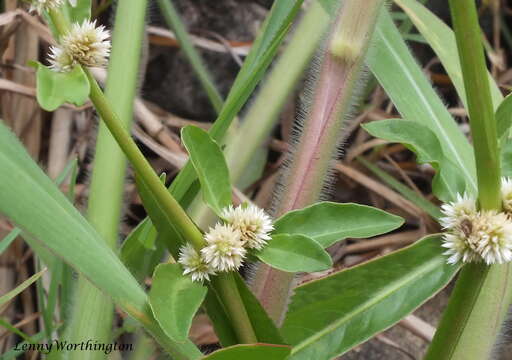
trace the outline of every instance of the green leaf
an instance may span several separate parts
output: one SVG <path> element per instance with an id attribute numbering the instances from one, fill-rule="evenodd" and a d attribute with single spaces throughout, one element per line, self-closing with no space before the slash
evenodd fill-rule
<path id="1" fill-rule="evenodd" d="M 207 293 L 207 288 L 200 283 L 192 281 L 190 276 L 183 275 L 183 270 L 179 264 L 160 264 L 156 268 L 153 278 L 152 285 L 149 295 L 149 300 L 151 308 L 156 319 L 168 336 L 176 341 L 183 341 L 187 339 L 194 315 L 195 315 Z"/>
<path id="2" fill-rule="evenodd" d="M 175 259 L 179 258 L 178 257 L 180 245 L 185 244 L 185 240 L 179 232 L 175 228 L 173 220 L 165 210 L 160 205 L 159 201 L 145 184 L 137 174 L 135 177 L 137 189 L 142 200 L 144 206 L 151 220 L 152 224 L 154 224 L 158 233 L 158 240 L 165 244 Z M 148 236 L 147 241 L 154 241 L 154 238 L 151 233 L 147 234 L 147 232 L 151 232 L 150 227 L 151 223 L 148 223 L 140 230 L 146 232 L 147 236 Z M 165 175 L 162 175 L 161 179 L 165 182 Z M 152 244 L 146 242 L 146 246 L 151 246 Z"/>
<path id="3" fill-rule="evenodd" d="M 85 74 L 80 66 L 76 66 L 69 72 L 63 73 L 54 71 L 44 65 L 37 63 L 32 63 L 37 70 L 36 76 L 37 80 L 37 98 L 38 102 L 42 108 L 48 111 L 53 111 L 65 103 L 71 103 L 81 107 L 88 99 L 90 91 L 90 85 Z"/>
<path id="4" fill-rule="evenodd" d="M 122 244 L 120 252 L 120 257 L 123 262 L 139 282 L 142 282 L 147 275 L 151 273 L 162 258 L 165 249 L 162 241 L 156 241 L 157 237 L 157 231 L 148 217 L 147 220 L 140 222 L 133 232 L 132 231 Z"/>
<path id="5" fill-rule="evenodd" d="M 263 262 L 279 270 L 290 272 L 311 272 L 327 270 L 332 266 L 332 259 L 320 243 L 308 237 L 298 234 L 288 234 L 281 233 L 272 236 L 272 240 L 268 242 L 264 249 L 254 254 Z"/>
<path id="6" fill-rule="evenodd" d="M 309 237 L 319 243 L 325 248 L 333 244 L 346 238 L 366 238 L 389 232 L 399 227 L 403 224 L 403 219 L 399 217 L 378 209 L 372 207 L 351 203 L 343 204 L 331 202 L 321 202 L 300 210 L 291 211 L 284 215 L 275 222 L 275 227 L 274 234 L 286 233 L 289 234 L 300 234 Z"/>
<path id="7" fill-rule="evenodd" d="M 455 37 L 452 29 L 443 22 L 434 14 L 418 1 L 414 0 L 395 0 L 395 3 L 399 5 L 407 14 L 418 30 L 428 42 L 438 57 L 450 78 L 457 91 L 463 103 L 466 104 L 466 97 Z M 503 96 L 491 74 L 489 74 L 489 81 L 493 102 L 495 109 L 501 103 Z"/>
<path id="8" fill-rule="evenodd" d="M 260 342 L 275 344 L 285 344 L 280 332 L 276 327 L 274 322 L 270 318 L 258 300 L 238 273 L 235 273 L 234 276 L 237 286 L 239 292 L 258 340 Z"/>
<path id="9" fill-rule="evenodd" d="M 61 8 L 62 12 L 69 22 L 70 23 L 81 23 L 85 20 L 90 19 L 91 15 L 91 0 L 76 0 L 76 6 L 71 5 L 68 1 L 65 1 L 63 6 Z"/>
<path id="10" fill-rule="evenodd" d="M 190 156 L 190 158 L 200 182 L 204 201 L 210 208 L 219 215 L 224 207 L 231 205 L 231 188 L 229 172 L 224 156 L 219 146 L 209 135 L 206 131 L 194 126 L 185 126 L 181 132 L 181 138 Z"/>
<path id="11" fill-rule="evenodd" d="M 241 344 L 219 350 L 203 358 L 203 360 L 263 360 L 282 360 L 287 359 L 290 353 L 290 347 L 282 345 L 261 344 L 251 345 Z"/>
<path id="12" fill-rule="evenodd" d="M 0 122 L 0 196 L 0 212 L 12 220 L 22 231 L 31 236 L 80 272 L 107 295 L 111 296 L 120 307 L 146 327 L 167 351 L 184 359 L 196 359 L 200 351 L 189 341 L 176 343 L 165 336 L 154 319 L 148 307 L 147 295 L 116 255 L 65 196 L 42 171 L 11 132 Z"/>
<path id="13" fill-rule="evenodd" d="M 301 7 L 303 0 L 292 0 L 288 1 L 275 1 L 255 41 L 238 74 L 219 115 L 209 132 L 210 136 L 217 142 L 222 143 L 225 135 L 233 120 L 245 103 L 266 71 L 285 36 L 291 27 L 292 22 Z M 197 177 L 190 162 L 179 172 L 171 187 L 172 194 L 179 202 L 183 198 Z"/>
<path id="14" fill-rule="evenodd" d="M 410 313 L 444 287 L 455 274 L 460 266 L 448 265 L 441 246 L 441 237 L 437 234 L 420 240 L 411 246 L 380 258 L 318 280 L 310 282 L 296 288 L 282 330 L 283 334 L 293 347 L 290 359 L 297 360 L 327 360 L 338 356 L 391 326 Z"/>
<path id="15" fill-rule="evenodd" d="M 507 177 L 512 177 L 512 141 L 507 141 L 501 148 L 501 156 L 502 172 L 502 176 Z"/>
<path id="16" fill-rule="evenodd" d="M 39 279 L 43 274 L 46 270 L 47 269 L 44 269 L 39 272 L 31 276 L 31 277 L 24 281 L 14 289 L 10 291 L 6 294 L 0 297 L 0 307 L 11 300 Z"/>
<path id="17" fill-rule="evenodd" d="M 401 143 L 409 149 L 417 154 L 417 161 L 420 163 L 430 163 L 437 170 L 433 182 L 433 190 L 435 195 L 440 199 L 444 201 L 454 200 L 457 194 L 464 193 L 465 180 L 459 176 L 455 166 L 444 155 L 440 142 L 437 137 L 428 127 L 413 121 L 397 119 L 387 119 L 368 123 L 363 125 L 364 129 L 374 136 L 380 138 L 393 142 Z"/>
<path id="18" fill-rule="evenodd" d="M 411 54 L 400 34 L 390 18 L 388 13 L 384 11 L 381 16 L 374 35 L 373 49 L 367 59 L 367 63 L 371 70 L 385 90 L 404 119 L 420 123 L 428 127 L 438 138 L 445 155 L 461 172 L 467 184 L 466 188 L 471 193 L 476 193 L 476 172 L 473 151 L 467 139 L 460 130 L 457 124 L 451 116 Z"/>
<path id="19" fill-rule="evenodd" d="M 509 94 L 501 103 L 496 111 L 497 133 L 498 139 L 501 139 L 507 136 L 507 133 L 510 128 L 512 124 L 512 94 Z"/>

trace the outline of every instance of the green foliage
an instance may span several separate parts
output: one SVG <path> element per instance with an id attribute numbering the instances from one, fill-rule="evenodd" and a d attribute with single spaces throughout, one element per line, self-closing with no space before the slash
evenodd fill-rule
<path id="1" fill-rule="evenodd" d="M 401 143 L 412 151 L 416 153 L 418 163 L 430 163 L 435 168 L 437 172 L 433 180 L 433 193 L 440 199 L 444 201 L 450 201 L 455 199 L 457 194 L 464 194 L 465 186 L 465 181 L 456 170 L 457 169 L 444 154 L 441 144 L 437 137 L 428 127 L 413 121 L 397 119 L 385 119 L 387 120 L 376 121 L 363 125 L 364 129 L 374 136 L 388 141 Z"/>
<path id="2" fill-rule="evenodd" d="M 156 267 L 155 272 L 153 276 L 152 285 L 149 295 L 149 302 L 154 315 L 156 319 L 168 336 L 176 341 L 183 341 L 187 339 L 194 315 L 195 315 L 207 293 L 207 288 L 197 282 L 193 282 L 190 276 L 183 275 L 183 270 L 179 264 L 161 264 Z"/>
<path id="3" fill-rule="evenodd" d="M 159 242 L 164 243 L 176 260 L 178 258 L 179 248 L 180 246 L 185 244 L 187 242 L 176 228 L 171 214 L 168 213 L 162 206 L 158 199 L 150 190 L 140 177 L 136 175 L 136 185 L 144 206 L 152 222 L 157 229 Z M 148 226 L 151 224 L 142 224 L 139 230 L 144 237 L 144 239 L 142 243 L 151 246 L 155 239 L 149 232 L 153 230 Z M 133 239 L 131 245 L 137 249 L 137 243 L 133 244 Z M 165 174 L 161 178 L 165 183 Z"/>
<path id="4" fill-rule="evenodd" d="M 237 287 L 243 302 L 246 309 L 254 331 L 259 342 L 274 344 L 285 344 L 279 331 L 276 327 L 274 323 L 267 314 L 258 300 L 247 286 L 245 282 L 239 274 L 234 274 Z"/>
<path id="5" fill-rule="evenodd" d="M 14 289 L 5 294 L 0 297 L 0 307 L 1 307 L 5 304 L 11 300 L 24 290 L 35 282 L 43 275 L 46 270 L 47 269 L 44 269 L 39 272 L 31 276 L 31 277 L 24 281 Z"/>
<path id="6" fill-rule="evenodd" d="M 502 139 L 502 143 L 508 137 L 508 133 L 510 128 L 512 124 L 512 94 L 509 94 L 500 104 L 496 111 L 495 118 L 496 116 L 497 133 L 498 139 Z"/>
<path id="7" fill-rule="evenodd" d="M 395 0 L 395 3 L 404 10 L 418 30 L 423 36 L 439 58 L 458 94 L 463 103 L 467 104 L 466 93 L 464 87 L 461 68 L 454 34 L 451 28 L 447 25 L 421 3 L 415 0 Z M 491 74 L 489 74 L 489 83 L 491 87 L 491 92 L 495 109 L 500 104 L 503 98 L 500 90 Z"/>
<path id="8" fill-rule="evenodd" d="M 87 77 L 80 66 L 76 66 L 69 72 L 62 73 L 54 71 L 47 67 L 39 63 L 31 63 L 37 70 L 36 76 L 37 80 L 37 98 L 38 102 L 42 108 L 48 111 L 53 111 L 65 103 L 71 103 L 81 107 L 88 99 L 90 91 L 90 85 Z"/>
<path id="9" fill-rule="evenodd" d="M 231 205 L 231 188 L 229 172 L 223 153 L 219 146 L 210 136 L 206 131 L 194 126 L 187 126 L 182 129 L 181 138 L 190 156 L 190 160 L 195 170 L 200 183 L 204 201 L 210 208 L 219 215 L 224 207 Z"/>
<path id="10" fill-rule="evenodd" d="M 414 59 L 396 27 L 390 18 L 388 12 L 383 12 L 374 36 L 374 45 L 371 55 L 367 59 L 367 63 L 373 73 L 385 90 L 404 119 L 417 122 L 429 128 L 438 138 L 446 157 L 461 171 L 462 175 L 467 183 L 466 188 L 472 194 L 476 194 L 476 174 L 474 158 L 472 149 L 466 137 L 464 136 L 425 76 L 422 70 Z"/>
<path id="11" fill-rule="evenodd" d="M 237 345 L 219 350 L 203 358 L 205 360 L 259 360 L 263 359 L 268 360 L 283 360 L 287 359 L 290 353 L 290 347 L 281 345 L 282 346 L 263 344 L 257 344 L 255 345 Z"/>
<path id="12" fill-rule="evenodd" d="M 252 46 L 251 50 L 238 74 L 218 117 L 209 132 L 210 136 L 217 142 L 222 143 L 225 135 L 233 120 L 253 91 L 273 59 L 280 45 L 290 28 L 291 24 L 304 0 L 293 0 L 285 2 L 275 2 L 258 36 Z M 171 192 L 179 202 L 186 196 L 190 196 L 189 189 L 197 178 L 190 161 L 180 172 L 171 187 Z"/>
<path id="13" fill-rule="evenodd" d="M 137 282 L 115 254 L 91 226 L 36 164 L 16 138 L 4 125 L 0 124 L 0 193 L 0 212 L 8 217 L 21 229 L 63 259 L 86 277 L 128 313 L 144 325 L 155 337 L 165 349 L 180 359 L 195 359 L 199 351 L 191 342 L 175 343 L 162 334 L 162 330 L 158 327 L 148 309 L 147 296 Z"/>
<path id="14" fill-rule="evenodd" d="M 392 325 L 411 312 L 445 286 L 459 268 L 458 266 L 448 265 L 440 245 L 441 239 L 437 234 L 423 239 L 411 246 L 391 254 L 321 279 L 297 287 L 282 329 L 283 337 L 293 345 L 291 359 L 319 360 L 328 359 L 338 356 Z"/>
<path id="15" fill-rule="evenodd" d="M 395 229 L 403 224 L 403 219 L 399 217 L 378 209 L 367 206 L 355 204 L 343 204 L 331 202 L 321 202 L 300 210 L 291 211 L 284 215 L 275 222 L 275 227 L 274 234 L 300 234 L 308 237 L 319 243 L 325 248 L 333 244 L 346 238 L 365 238 L 385 233 Z"/>
<path id="16" fill-rule="evenodd" d="M 330 256 L 318 242 L 306 236 L 298 234 L 277 234 L 272 236 L 272 240 L 268 242 L 267 246 L 255 254 L 261 261 L 277 269 L 289 272 L 311 272 L 327 270 L 332 266 L 332 261 Z"/>

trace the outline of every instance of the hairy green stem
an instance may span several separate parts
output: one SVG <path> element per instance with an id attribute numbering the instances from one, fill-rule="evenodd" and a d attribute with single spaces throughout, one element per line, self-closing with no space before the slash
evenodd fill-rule
<path id="1" fill-rule="evenodd" d="M 115 111 L 119 114 L 124 126 L 130 129 L 133 116 L 133 101 L 136 93 L 145 23 L 147 1 L 143 0 L 120 1 L 116 9 L 116 20 L 113 33 L 113 43 L 106 89 L 106 95 Z M 89 221 L 112 249 L 117 247 L 126 169 L 126 158 L 104 124 L 100 123 L 95 152 L 87 215 Z M 77 343 L 87 339 L 93 339 L 102 343 L 110 343 L 113 315 L 113 302 L 84 277 L 80 275 L 68 334 L 70 342 Z M 75 355 L 76 359 L 107 358 L 102 352 L 80 352 Z"/>
<path id="2" fill-rule="evenodd" d="M 426 358 L 431 360 L 446 359 L 475 360 L 489 358 L 512 299 L 512 292 L 509 285 L 511 264 L 488 266 L 482 263 L 467 264 L 462 270 Z M 480 208 L 486 210 L 501 210 L 500 181 L 500 164 L 495 120 L 483 49 L 476 5 L 474 0 L 449 0 L 467 97 L 468 109 L 476 162 Z"/>
<path id="3" fill-rule="evenodd" d="M 277 217 L 289 211 L 305 207 L 317 201 L 323 190 L 325 179 L 330 168 L 333 156 L 337 149 L 344 121 L 349 112 L 357 82 L 360 76 L 364 58 L 383 0 L 372 0 L 363 3 L 357 0 L 345 1 L 327 44 L 312 105 L 290 165 L 283 182 L 284 193 L 281 198 L 276 213 Z M 263 264 L 257 270 L 253 285 L 253 289 L 267 311 L 278 325 L 282 322 L 292 287 L 294 274 L 282 272 Z"/>

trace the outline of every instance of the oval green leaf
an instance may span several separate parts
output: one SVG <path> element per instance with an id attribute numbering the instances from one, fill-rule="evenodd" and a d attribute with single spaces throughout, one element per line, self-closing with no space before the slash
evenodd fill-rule
<path id="1" fill-rule="evenodd" d="M 289 272 L 309 272 L 322 271 L 332 267 L 332 260 L 330 256 L 319 243 L 312 239 L 303 235 L 297 234 L 281 234 L 272 235 L 272 240 L 268 242 L 267 246 L 262 250 L 255 254 L 261 261 L 277 269 Z"/>
<path id="2" fill-rule="evenodd" d="M 283 345 L 261 344 L 249 345 L 245 344 L 241 344 L 219 350 L 207 356 L 203 357 L 204 360 L 259 360 L 263 359 L 268 360 L 282 360 L 287 359 L 290 353 L 290 347 Z"/>
<path id="3" fill-rule="evenodd" d="M 36 77 L 37 79 L 37 98 L 38 102 L 42 108 L 48 111 L 53 111 L 65 103 L 71 103 L 81 107 L 88 99 L 90 91 L 90 85 L 86 75 L 80 66 L 76 66 L 69 72 L 63 73 L 54 71 L 43 65 L 38 63 L 32 63 L 37 69 Z"/>
<path id="4" fill-rule="evenodd" d="M 182 140 L 190 156 L 190 158 L 200 182 L 204 201 L 213 210 L 219 215 L 223 208 L 231 204 L 231 187 L 228 167 L 223 154 L 219 146 L 210 136 L 206 131 L 194 126 L 188 126 L 183 128 L 181 134 Z"/>
<path id="5" fill-rule="evenodd" d="M 201 305 L 207 293 L 207 288 L 200 283 L 192 281 L 190 276 L 183 275 L 183 270 L 179 264 L 161 264 L 156 267 L 149 296 L 149 302 L 154 315 L 156 319 L 166 334 L 172 339 L 176 341 L 183 341 L 187 339 L 191 324 L 194 316 Z"/>
<path id="6" fill-rule="evenodd" d="M 374 136 L 380 138 L 393 142 L 401 143 L 412 151 L 416 153 L 418 163 L 430 163 L 437 171 L 433 181 L 433 191 L 438 198 L 444 201 L 450 201 L 455 200 L 457 194 L 464 193 L 465 189 L 465 180 L 452 162 L 445 156 L 440 142 L 434 132 L 427 127 L 414 121 L 398 119 L 387 119 L 373 122 L 363 125 L 364 129 Z"/>
<path id="7" fill-rule="evenodd" d="M 403 219 L 399 217 L 378 209 L 372 207 L 351 203 L 343 204 L 331 202 L 321 202 L 300 210 L 292 211 L 284 215 L 275 222 L 275 229 L 274 233 L 301 234 L 310 238 L 321 244 L 325 248 L 337 242 L 346 238 L 365 238 L 381 234 L 386 233 L 399 227 L 403 224 Z"/>
<path id="8" fill-rule="evenodd" d="M 455 274 L 460 266 L 448 265 L 441 246 L 441 238 L 438 234 L 424 238 L 411 246 L 391 254 L 318 280 L 310 282 L 296 288 L 282 330 L 283 335 L 293 347 L 290 359 L 297 360 L 327 360 L 338 356 L 389 327 L 410 313 L 444 287 Z"/>

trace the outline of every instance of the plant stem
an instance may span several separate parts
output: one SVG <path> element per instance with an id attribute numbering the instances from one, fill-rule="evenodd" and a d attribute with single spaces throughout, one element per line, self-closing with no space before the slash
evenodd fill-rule
<path id="1" fill-rule="evenodd" d="M 317 201 L 322 192 L 332 159 L 340 141 L 341 130 L 353 100 L 354 91 L 360 76 L 363 62 L 383 0 L 374 0 L 363 2 L 356 0 L 346 0 L 343 5 L 326 47 L 312 106 L 305 122 L 303 130 L 283 181 L 284 194 L 282 195 L 275 216 L 280 216 L 292 210 L 304 207 Z M 279 326 L 284 317 L 289 297 L 293 284 L 293 274 L 282 272 L 263 264 L 258 267 L 253 284 L 254 291 L 271 317 Z"/>
<path id="2" fill-rule="evenodd" d="M 512 292 L 509 285 L 511 264 L 486 266 L 483 262 L 465 265 L 460 274 L 446 310 L 425 359 L 437 360 L 442 359 L 479 360 L 488 358 L 507 313 L 508 307 L 512 300 Z M 478 182 L 480 208 L 486 210 L 501 210 L 500 183 L 500 166 L 495 121 L 486 67 L 475 0 L 450 0 L 450 6 L 461 64 L 467 98 L 471 129 L 473 139 Z"/>
<path id="3" fill-rule="evenodd" d="M 159 200 L 162 206 L 172 217 L 182 235 L 199 251 L 204 245 L 204 240 L 201 233 L 178 203 L 162 183 L 125 128 L 121 125 L 121 121 L 111 107 L 109 102 L 103 93 L 98 84 L 88 69 L 84 68 L 86 74 L 91 85 L 91 90 L 90 97 L 97 111 L 126 156 L 130 161 L 138 175 Z"/>
<path id="4" fill-rule="evenodd" d="M 137 87 L 145 22 L 147 0 L 129 0 L 120 2 L 116 8 L 115 24 L 112 36 L 114 40 L 111 55 L 106 90 L 106 95 L 116 113 L 120 115 L 124 126 L 129 130 L 133 117 L 133 103 Z M 117 247 L 126 169 L 126 157 L 110 134 L 104 123 L 100 122 L 95 151 L 94 164 L 88 204 L 87 217 L 91 224 L 113 250 Z M 80 275 L 68 334 L 70 343 L 76 343 L 93 338 L 99 342 L 110 343 L 113 314 L 113 302 L 84 277 Z M 107 356 L 100 352 L 81 352 L 74 355 L 77 359 L 85 358 L 90 359 L 94 358 L 103 359 Z"/>
<path id="5" fill-rule="evenodd" d="M 224 302 L 229 316 L 231 318 L 234 329 L 239 339 L 243 343 L 257 343 L 258 341 L 250 321 L 246 310 L 240 295 L 234 278 L 232 273 L 225 273 L 217 276 L 212 279 L 213 284 L 217 292 L 220 292 L 220 295 Z"/>
<path id="6" fill-rule="evenodd" d="M 467 96 L 468 109 L 476 163 L 480 207 L 487 210 L 496 209 L 501 209 L 500 182 L 500 161 L 496 131 L 496 126 L 488 77 L 483 48 L 481 41 L 481 34 L 476 7 L 475 0 L 450 0 L 450 6 L 459 53 L 465 89 Z"/>

